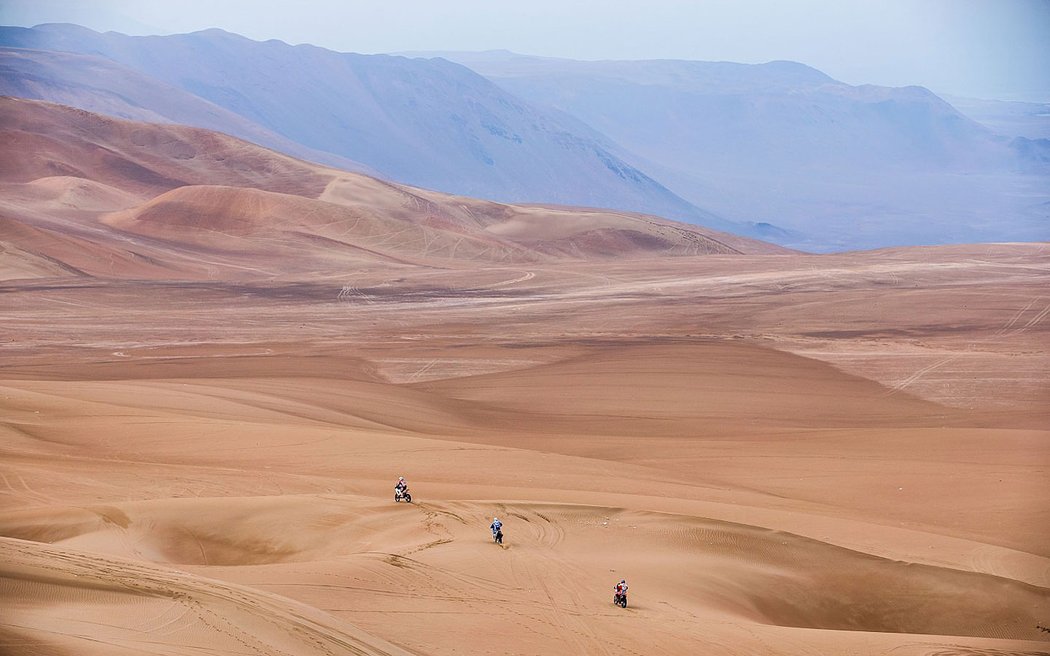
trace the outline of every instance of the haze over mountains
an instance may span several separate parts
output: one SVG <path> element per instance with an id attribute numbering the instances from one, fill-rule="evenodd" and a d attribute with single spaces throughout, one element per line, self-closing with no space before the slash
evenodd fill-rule
<path id="1" fill-rule="evenodd" d="M 525 56 L 500 51 L 480 53 L 434 53 L 467 65 L 524 99 L 574 115 L 621 146 L 620 156 L 637 163 L 682 196 L 736 220 L 768 221 L 807 235 L 803 239 L 816 248 L 1016 239 L 1035 240 L 1050 238 L 1050 158 L 1050 142 L 1000 136 L 967 117 L 927 89 L 847 85 L 803 64 L 784 62 L 748 65 L 725 62 L 649 61 L 588 62 Z"/>
<path id="2" fill-rule="evenodd" d="M 946 100 L 962 113 L 988 127 L 998 134 L 1009 136 L 1023 137 L 1029 139 L 1050 139 L 1050 103 L 989 100 L 952 96 L 945 96 Z"/>
<path id="3" fill-rule="evenodd" d="M 46 25 L 33 28 L 0 28 L 1 93 L 55 101 L 138 120 L 163 120 L 220 130 L 298 156 L 423 187 L 503 201 L 555 203 L 641 211 L 819 251 L 918 243 L 1050 239 L 1050 170 L 1047 141 L 998 136 L 922 88 L 850 87 L 804 65 L 784 61 L 760 65 L 682 61 L 586 62 L 520 56 L 505 52 L 449 53 L 434 59 L 355 55 L 273 41 L 262 43 L 217 30 L 163 37 L 131 37 L 68 25 Z"/>

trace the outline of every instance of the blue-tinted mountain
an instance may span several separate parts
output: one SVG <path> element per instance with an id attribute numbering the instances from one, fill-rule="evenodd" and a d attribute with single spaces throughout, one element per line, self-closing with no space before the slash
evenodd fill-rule
<path id="1" fill-rule="evenodd" d="M 808 245 L 820 249 L 963 241 L 1050 239 L 1050 220 L 1042 203 L 1050 197 L 1042 143 L 1009 139 L 965 116 L 929 90 L 919 87 L 894 88 L 846 85 L 808 66 L 782 61 L 753 65 L 726 62 L 662 61 L 580 61 L 522 56 L 504 51 L 477 53 L 435 53 L 463 63 L 527 101 L 576 117 L 621 147 L 616 154 L 649 172 L 686 199 L 705 198 L 707 207 L 736 220 L 773 223 L 808 234 Z"/>

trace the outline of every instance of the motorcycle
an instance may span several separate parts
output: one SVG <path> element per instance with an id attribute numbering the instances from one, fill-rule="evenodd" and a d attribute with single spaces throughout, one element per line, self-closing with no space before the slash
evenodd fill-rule
<path id="1" fill-rule="evenodd" d="M 501 529 L 499 529 L 493 534 L 493 538 L 495 543 L 501 545 L 503 544 L 503 533 Z"/>
<path id="2" fill-rule="evenodd" d="M 619 606 L 622 608 L 627 608 L 627 597 L 626 593 L 614 593 L 614 604 Z"/>
<path id="3" fill-rule="evenodd" d="M 405 501 L 407 503 L 412 503 L 412 497 L 407 488 L 402 490 L 395 487 L 395 493 L 394 498 L 395 502 Z"/>

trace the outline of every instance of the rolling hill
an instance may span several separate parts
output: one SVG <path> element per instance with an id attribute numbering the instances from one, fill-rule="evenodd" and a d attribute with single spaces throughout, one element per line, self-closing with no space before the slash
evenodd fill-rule
<path id="1" fill-rule="evenodd" d="M 0 134 L 11 148 L 0 169 L 0 211 L 5 219 L 1 235 L 7 259 L 19 259 L 18 275 L 75 275 L 212 279 L 221 271 L 238 279 L 344 275 L 360 266 L 418 266 L 462 268 L 494 263 L 619 258 L 658 254 L 681 255 L 784 252 L 772 245 L 645 215 L 554 206 L 514 206 L 426 191 L 301 161 L 219 133 L 183 126 L 123 121 L 51 103 L 5 98 L 0 99 Z"/>

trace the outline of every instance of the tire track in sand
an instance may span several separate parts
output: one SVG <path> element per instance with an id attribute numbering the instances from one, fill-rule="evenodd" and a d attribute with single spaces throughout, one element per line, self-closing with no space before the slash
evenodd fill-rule
<path id="1" fill-rule="evenodd" d="M 411 656 L 408 652 L 307 605 L 281 596 L 164 567 L 11 538 L 0 538 L 0 577 L 44 583 L 70 588 L 88 588 L 145 597 L 177 600 L 190 606 L 203 625 L 248 649 L 250 653 L 272 656 L 308 654 L 374 656 Z M 238 616 L 252 627 L 250 633 L 231 621 L 231 614 Z M 134 630 L 114 624 L 131 634 Z M 288 644 L 297 645 L 291 653 Z"/>

